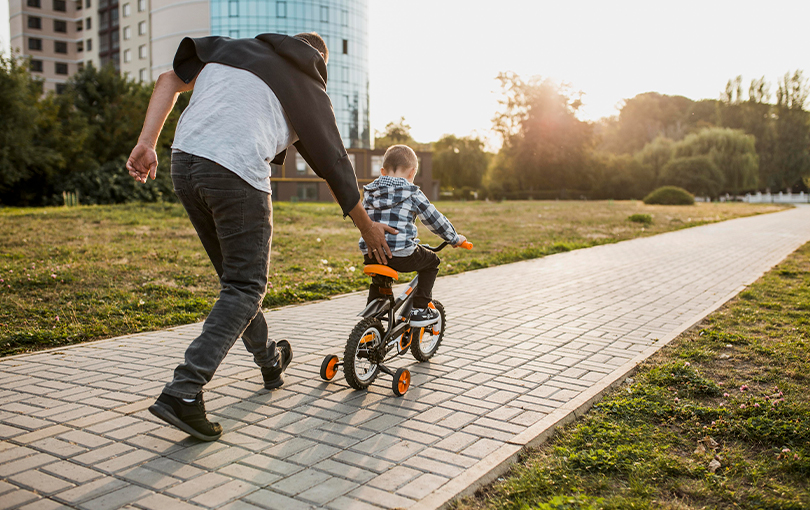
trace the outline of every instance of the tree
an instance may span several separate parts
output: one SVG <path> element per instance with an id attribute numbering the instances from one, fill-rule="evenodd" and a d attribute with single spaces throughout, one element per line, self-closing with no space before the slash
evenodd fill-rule
<path id="1" fill-rule="evenodd" d="M 651 166 L 643 164 L 639 159 L 625 154 L 621 155 L 607 154 L 603 153 L 593 159 L 593 182 L 591 192 L 591 198 L 622 200 L 633 199 L 641 199 L 653 189 L 656 181 Z"/>
<path id="2" fill-rule="evenodd" d="M 693 156 L 673 159 L 662 169 L 661 184 L 677 186 L 686 189 L 695 195 L 713 197 L 718 196 L 724 184 L 724 175 L 708 156 Z"/>
<path id="3" fill-rule="evenodd" d="M 42 87 L 42 83 L 31 78 L 27 68 L 27 61 L 18 57 L 0 54 L 0 117 L 2 121 L 0 125 L 0 202 L 10 203 L 18 198 L 20 184 L 36 177 L 39 171 L 49 174 L 59 161 L 59 154 L 43 140 L 43 119 L 40 114 L 39 103 Z"/>
<path id="4" fill-rule="evenodd" d="M 583 189 L 589 185 L 588 166 L 593 147 L 593 131 L 591 125 L 576 118 L 576 114 L 581 105 L 580 94 L 573 94 L 567 86 L 561 86 L 538 77 L 525 82 L 518 75 L 502 73 L 499 77 L 504 92 L 503 109 L 494 120 L 495 128 L 501 135 L 504 141 L 500 154 L 488 171 L 487 183 L 505 192 L 532 194 L 535 190 L 546 190 Z"/>
<path id="5" fill-rule="evenodd" d="M 778 84 L 777 97 L 775 109 L 773 172 L 766 176 L 768 186 L 775 189 L 789 189 L 801 184 L 806 177 L 810 176 L 810 115 L 804 108 L 810 93 L 810 86 L 800 70 L 792 74 L 786 73 Z"/>
<path id="6" fill-rule="evenodd" d="M 375 148 L 381 149 L 385 149 L 392 145 L 403 144 L 415 149 L 419 146 L 412 137 L 410 133 L 411 126 L 406 123 L 403 116 L 397 121 L 389 122 L 382 133 L 376 132 L 374 143 Z"/>
<path id="7" fill-rule="evenodd" d="M 483 143 L 480 139 L 472 137 L 465 137 L 459 138 L 453 135 L 446 135 L 433 144 L 433 174 L 440 182 L 442 187 L 479 189 L 488 164 L 488 155 L 483 149 Z"/>
<path id="8" fill-rule="evenodd" d="M 649 168 L 652 174 L 653 182 L 657 182 L 663 168 L 673 157 L 675 143 L 670 139 L 663 136 L 659 136 L 649 143 L 644 146 L 640 151 L 635 154 L 637 160 Z"/>
<path id="9" fill-rule="evenodd" d="M 723 190 L 736 195 L 756 188 L 758 181 L 758 158 L 755 147 L 755 138 L 751 135 L 746 135 L 743 131 L 726 128 L 709 128 L 688 136 L 683 140 L 675 145 L 674 155 L 678 158 L 697 156 L 705 156 L 709 157 L 722 174 Z M 688 186 L 683 186 L 692 191 Z"/>

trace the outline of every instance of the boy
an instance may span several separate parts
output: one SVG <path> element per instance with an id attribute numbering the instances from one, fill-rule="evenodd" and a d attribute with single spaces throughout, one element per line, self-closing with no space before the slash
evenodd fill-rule
<path id="1" fill-rule="evenodd" d="M 417 172 L 418 161 L 415 152 L 405 145 L 392 145 L 385 153 L 380 177 L 364 187 L 363 206 L 372 220 L 397 229 L 398 234 L 386 234 L 386 240 L 393 256 L 387 263 L 390 268 L 404 272 L 418 271 L 418 282 L 414 293 L 410 324 L 421 328 L 436 323 L 440 316 L 437 310 L 427 307 L 431 301 L 433 287 L 441 260 L 435 253 L 420 246 L 415 223 L 416 216 L 435 234 L 456 248 L 467 239 L 457 233 L 449 220 L 436 209 L 413 181 Z M 365 242 L 361 237 L 359 246 L 364 255 L 364 264 L 376 264 L 373 248 L 370 254 Z M 382 296 L 378 286 L 373 281 L 369 293 L 368 302 Z"/>

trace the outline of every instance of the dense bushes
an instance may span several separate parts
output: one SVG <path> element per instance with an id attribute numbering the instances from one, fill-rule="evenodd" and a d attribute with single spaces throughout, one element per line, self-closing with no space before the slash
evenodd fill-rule
<path id="1" fill-rule="evenodd" d="M 655 190 L 646 196 L 643 200 L 645 204 L 670 205 L 694 205 L 694 197 L 688 192 L 681 188 L 673 186 L 665 186 Z"/>

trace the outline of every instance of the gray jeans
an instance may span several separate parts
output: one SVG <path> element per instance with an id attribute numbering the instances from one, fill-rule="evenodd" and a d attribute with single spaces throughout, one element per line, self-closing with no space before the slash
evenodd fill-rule
<path id="1" fill-rule="evenodd" d="M 266 291 L 272 233 L 272 205 L 270 195 L 254 188 L 234 173 L 212 161 L 176 150 L 172 155 L 171 174 L 175 192 L 186 211 L 220 279 L 220 295 L 204 323 L 202 332 L 186 349 L 184 362 L 175 369 L 173 380 L 165 386 L 164 392 L 175 397 L 194 398 L 211 379 L 229 350 L 240 336 L 259 367 L 273 366 L 279 358 L 275 342 L 268 339 L 268 327 L 260 307 Z"/>

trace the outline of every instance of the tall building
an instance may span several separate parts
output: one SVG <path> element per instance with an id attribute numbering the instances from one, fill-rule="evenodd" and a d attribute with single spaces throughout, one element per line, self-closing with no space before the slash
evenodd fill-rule
<path id="1" fill-rule="evenodd" d="M 238 38 L 253 37 L 261 33 L 272 32 L 293 35 L 297 33 L 314 31 L 324 37 L 330 50 L 327 90 L 332 102 L 345 146 L 353 148 L 371 148 L 369 113 L 367 24 L 368 0 L 10 0 L 10 45 L 31 58 L 31 72 L 45 80 L 45 89 L 59 91 L 69 76 L 86 64 L 111 65 L 134 80 L 149 82 L 155 80 L 160 73 L 170 69 L 176 49 L 183 38 L 216 35 Z"/>

